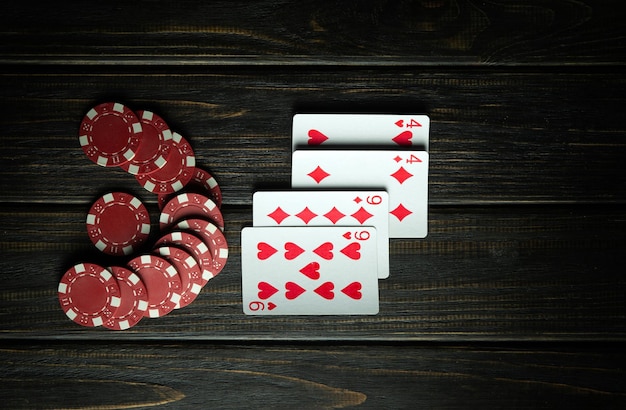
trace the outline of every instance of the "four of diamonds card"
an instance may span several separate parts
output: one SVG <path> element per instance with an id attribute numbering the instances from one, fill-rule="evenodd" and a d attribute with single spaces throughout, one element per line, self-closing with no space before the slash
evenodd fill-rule
<path id="1" fill-rule="evenodd" d="M 379 309 L 378 280 L 389 277 L 389 238 L 424 238 L 427 234 L 428 172 L 429 160 L 428 149 L 430 121 L 426 115 L 348 114 L 296 114 L 293 119 L 292 140 L 292 189 L 287 191 L 259 191 L 253 195 L 253 227 L 243 228 L 241 238 L 243 311 L 250 315 L 318 315 L 377 314 Z"/>

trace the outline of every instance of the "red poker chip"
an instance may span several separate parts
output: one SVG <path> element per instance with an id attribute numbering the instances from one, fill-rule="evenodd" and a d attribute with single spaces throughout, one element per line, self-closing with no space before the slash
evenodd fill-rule
<path id="1" fill-rule="evenodd" d="M 155 248 L 165 246 L 169 246 L 180 247 L 190 253 L 195 259 L 202 271 L 202 286 L 205 286 L 209 279 L 213 276 L 209 268 L 212 262 L 212 256 L 210 251 L 204 242 L 197 236 L 188 232 L 174 231 L 164 235 L 155 244 Z"/>
<path id="2" fill-rule="evenodd" d="M 167 260 L 176 268 L 181 278 L 181 298 L 179 304 L 174 308 L 178 309 L 187 306 L 196 299 L 203 286 L 202 271 L 195 259 L 190 253 L 180 248 L 171 246 L 162 246 L 155 249 L 155 253 Z"/>
<path id="3" fill-rule="evenodd" d="M 103 252 L 112 255 L 128 255 L 145 242 L 150 232 L 150 218 L 147 210 L 140 200 L 130 194 L 119 192 L 113 192 L 104 195 L 92 204 L 86 220 L 87 230 L 91 240 L 96 247 Z"/>
<path id="4" fill-rule="evenodd" d="M 126 330 L 136 325 L 142 318 L 144 313 L 148 307 L 148 295 L 145 285 L 137 275 L 128 269 L 118 266 L 115 266 L 107 268 L 114 276 L 119 286 L 121 303 L 115 314 L 104 321 L 103 327 L 114 330 Z"/>
<path id="5" fill-rule="evenodd" d="M 207 220 L 199 219 L 187 219 L 179 222 L 174 226 L 178 229 L 191 231 L 196 234 L 202 239 L 212 253 L 212 261 L 209 269 L 213 278 L 220 273 L 226 264 L 228 257 L 228 245 L 224 234 L 213 224 Z"/>
<path id="6" fill-rule="evenodd" d="M 180 277 L 174 266 L 164 259 L 155 255 L 141 255 L 129 261 L 128 266 L 132 271 L 138 275 L 145 285 L 148 295 L 148 308 L 143 314 L 144 317 L 161 317 L 166 315 L 171 312 L 180 301 L 181 281 Z"/>
<path id="7" fill-rule="evenodd" d="M 162 209 L 159 221 L 161 230 L 165 230 L 173 225 L 177 222 L 183 219 L 193 218 L 197 217 L 210 220 L 214 224 L 223 231 L 224 227 L 224 222 L 222 214 L 220 210 L 212 200 L 203 195 L 194 193 L 182 193 L 171 199 Z"/>
<path id="8" fill-rule="evenodd" d="M 165 166 L 171 151 L 172 133 L 168 126 L 162 118 L 150 111 L 141 110 L 136 113 L 142 125 L 143 133 L 135 155 L 132 160 L 119 166 L 132 175 L 148 174 L 157 171 Z"/>
<path id="9" fill-rule="evenodd" d="M 74 266 L 65 272 L 58 286 L 58 294 L 60 305 L 67 316 L 77 324 L 88 327 L 101 326 L 106 320 L 114 315 L 121 304 L 120 291 L 117 281 L 111 273 L 101 266 L 90 263 L 82 263 Z"/>
<path id="10" fill-rule="evenodd" d="M 222 196 L 220 187 L 214 177 L 208 172 L 202 169 L 196 167 L 192 178 L 185 188 L 186 192 L 192 192 L 201 194 L 205 194 L 220 208 L 222 204 Z M 172 198 L 172 194 L 159 194 L 158 201 L 159 209 L 163 209 L 164 205 Z"/>
<path id="11" fill-rule="evenodd" d="M 135 176 L 137 180 L 148 192 L 165 194 L 176 192 L 182 189 L 192 178 L 195 167 L 195 155 L 189 143 L 179 134 L 174 132 L 172 136 L 171 145 L 171 151 L 165 165 L 161 168 L 149 174 Z"/>
<path id="12" fill-rule="evenodd" d="M 119 166 L 130 161 L 135 157 L 142 135 L 142 126 L 137 117 L 129 108 L 122 104 L 113 102 L 98 105 L 87 112 L 81 123 L 79 133 L 79 141 L 84 152 L 90 160 L 101 166 L 108 167 Z"/>

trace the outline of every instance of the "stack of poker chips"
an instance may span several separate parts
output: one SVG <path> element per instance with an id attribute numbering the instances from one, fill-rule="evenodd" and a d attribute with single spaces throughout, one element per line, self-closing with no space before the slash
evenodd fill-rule
<path id="1" fill-rule="evenodd" d="M 93 263 L 80 263 L 67 270 L 61 279 L 58 288 L 59 301 L 63 310 L 72 321 L 87 327 L 101 326 L 115 330 L 125 330 L 135 325 L 144 317 L 161 317 L 194 301 L 203 287 L 223 269 L 228 257 L 228 246 L 223 233 L 224 221 L 221 212 L 221 190 L 213 177 L 206 171 L 195 167 L 195 158 L 190 145 L 178 133 L 171 132 L 160 116 L 148 111 L 133 112 L 120 103 L 105 103 L 92 108 L 81 123 L 79 139 L 85 153 L 96 164 L 107 167 L 117 166 L 134 175 L 145 189 L 158 194 L 160 235 L 149 253 L 135 254 L 148 240 L 151 226 L 149 213 L 143 203 L 135 196 L 122 192 L 110 192 L 97 199 L 91 207 L 86 219 L 87 230 L 92 243 L 101 251 L 109 255 L 131 257 L 123 266 L 104 267 Z"/>

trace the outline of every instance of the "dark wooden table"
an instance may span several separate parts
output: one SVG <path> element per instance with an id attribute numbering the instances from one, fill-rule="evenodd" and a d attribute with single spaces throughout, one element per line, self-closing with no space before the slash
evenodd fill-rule
<path id="1" fill-rule="evenodd" d="M 626 147 L 624 117 L 626 97 L 626 15 L 620 1 L 481 1 L 459 0 L 314 2 L 310 1 L 222 1 L 48 2 L 24 1 L 3 3 L 0 15 L 0 139 L 2 143 L 0 187 L 0 364 L 0 400 L 6 408 L 72 407 L 107 408 L 149 407 L 170 408 L 517 408 L 626 407 L 626 212 Z M 391 276 L 380 282 L 381 314 L 364 317 L 247 317 L 241 311 L 240 229 L 251 224 L 251 193 L 260 188 L 290 188 L 291 120 L 295 112 L 421 112 L 431 115 L 429 237 L 421 240 L 390 240 Z M 56 289 L 61 273 L 78 261 L 111 262 L 92 247 L 83 224 L 91 202 L 100 194 L 114 189 L 131 192 L 147 203 L 155 223 L 158 214 L 156 199 L 124 171 L 95 166 L 83 154 L 77 139 L 78 124 L 89 107 L 109 99 L 156 112 L 194 145 L 198 163 L 212 173 L 222 188 L 230 258 L 223 273 L 210 282 L 193 305 L 157 320 L 146 319 L 126 332 L 84 328 L 69 321 L 59 307 Z"/>

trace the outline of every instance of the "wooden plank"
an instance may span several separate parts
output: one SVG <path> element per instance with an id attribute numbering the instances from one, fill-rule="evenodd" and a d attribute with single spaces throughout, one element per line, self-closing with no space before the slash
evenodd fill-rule
<path id="1" fill-rule="evenodd" d="M 263 187 L 290 188 L 291 117 L 294 112 L 427 112 L 431 117 L 430 201 L 431 205 L 509 203 L 625 203 L 626 183 L 624 125 L 620 115 L 626 89 L 624 74 L 608 70 L 550 72 L 530 70 L 501 71 L 447 70 L 373 70 L 261 69 L 159 71 L 82 72 L 26 69 L 21 73 L 13 70 L 0 74 L 0 115 L 2 152 L 0 156 L 0 202 L 89 203 L 98 193 L 115 188 L 143 192 L 133 177 L 118 169 L 105 169 L 90 162 L 79 147 L 77 133 L 83 114 L 98 101 L 119 100 L 136 109 L 150 109 L 162 115 L 173 129 L 188 137 L 196 151 L 199 165 L 209 169 L 223 187 L 227 205 L 250 205 L 253 190 Z"/>
<path id="2" fill-rule="evenodd" d="M 230 258 L 222 274 L 212 280 L 192 305 L 159 319 L 145 319 L 130 331 L 118 332 L 80 327 L 67 319 L 58 305 L 56 290 L 61 274 L 74 263 L 89 261 L 105 265 L 125 263 L 126 258 L 103 258 L 88 240 L 84 226 L 86 210 L 82 206 L 22 205 L 19 210 L 5 204 L 0 209 L 0 224 L 3 228 L 0 264 L 2 283 L 0 291 L 0 338 L 23 338 L 125 340 L 167 339 L 172 340 L 311 340 L 398 341 L 417 340 L 440 341 L 547 341 L 624 340 L 626 307 L 623 268 L 626 262 L 626 223 L 621 206 L 569 207 L 446 207 L 431 209 L 429 237 L 422 240 L 390 240 L 391 276 L 380 282 L 381 313 L 375 316 L 304 317 L 251 317 L 243 315 L 241 301 L 241 253 L 239 233 L 242 227 L 252 225 L 250 208 L 225 208 L 226 234 L 230 247 Z M 153 207 L 152 221 L 158 220 Z"/>
<path id="3" fill-rule="evenodd" d="M 150 344 L 93 343 L 63 344 L 62 343 L 4 344 L 0 350 L 0 362 L 3 366 L 0 387 L 3 404 L 11 408 L 89 408 L 93 407 L 126 408 L 157 405 L 161 408 L 242 408 L 251 406 L 263 408 L 340 408 L 360 405 L 365 408 L 623 408 L 626 403 L 626 390 L 624 384 L 626 355 L 616 346 L 570 348 L 548 345 L 529 348 L 488 346 L 484 347 L 458 346 L 442 347 L 395 345 L 274 345 Z"/>
<path id="4" fill-rule="evenodd" d="M 48 4 L 30 1 L 22 1 L 3 8 L 0 18 L 0 62 L 9 63 L 76 65 L 154 65 L 208 64 L 259 65 L 430 65 L 503 64 L 507 65 L 624 64 L 625 12 L 619 2 L 591 0 L 577 1 L 557 0 L 553 1 L 479 2 L 469 0 L 394 2 L 352 0 L 333 3 L 321 3 L 313 1 L 258 1 L 253 3 L 225 1 L 145 1 L 111 2 L 78 6 L 74 3 Z"/>

